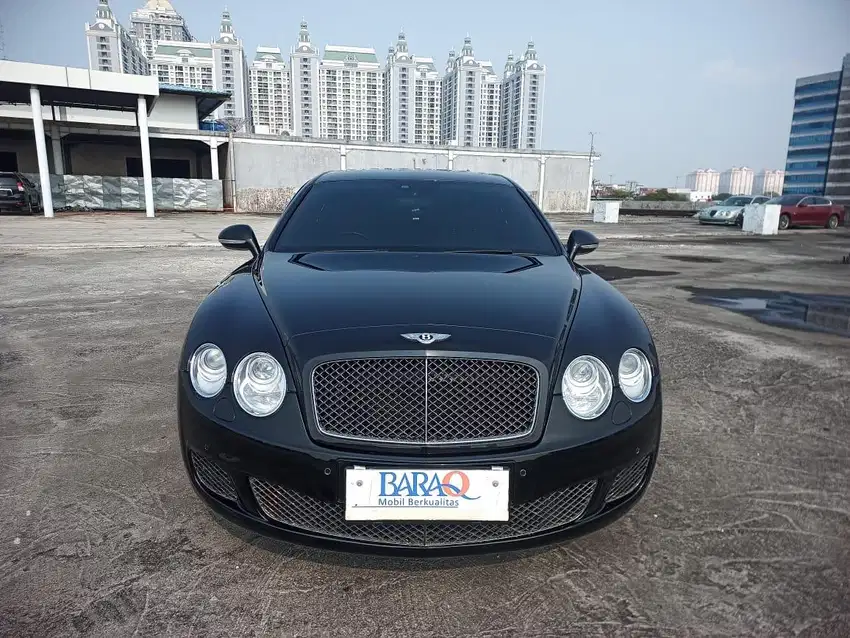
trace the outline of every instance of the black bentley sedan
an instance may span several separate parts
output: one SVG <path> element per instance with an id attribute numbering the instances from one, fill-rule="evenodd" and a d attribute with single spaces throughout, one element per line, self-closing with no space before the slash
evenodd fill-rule
<path id="1" fill-rule="evenodd" d="M 655 466 L 662 416 L 659 364 L 652 337 L 637 310 L 617 290 L 575 260 L 598 247 L 594 235 L 575 229 L 564 245 L 525 190 L 503 176 L 447 171 L 370 170 L 329 172 L 312 179 L 297 192 L 261 248 L 249 225 L 224 228 L 219 237 L 225 248 L 250 251 L 252 257 L 218 284 L 201 303 L 189 328 L 179 363 L 179 429 L 185 464 L 196 492 L 217 512 L 253 530 L 295 541 L 369 553 L 458 553 L 501 550 L 550 542 L 607 524 L 629 510 L 643 495 Z"/>

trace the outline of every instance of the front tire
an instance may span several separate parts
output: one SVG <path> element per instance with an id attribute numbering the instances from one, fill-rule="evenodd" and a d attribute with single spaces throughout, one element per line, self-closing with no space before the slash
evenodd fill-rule
<path id="1" fill-rule="evenodd" d="M 787 230 L 790 226 L 790 216 L 786 214 L 781 214 L 779 220 L 779 226 L 778 226 L 780 230 Z"/>
<path id="2" fill-rule="evenodd" d="M 829 218 L 827 222 L 826 227 L 833 230 L 838 228 L 839 222 L 839 218 L 837 214 L 832 214 Z"/>

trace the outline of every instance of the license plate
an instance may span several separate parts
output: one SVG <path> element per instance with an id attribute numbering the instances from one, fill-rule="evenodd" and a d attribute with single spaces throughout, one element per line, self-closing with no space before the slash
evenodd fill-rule
<path id="1" fill-rule="evenodd" d="M 429 521 L 508 521 L 509 470 L 500 468 L 469 470 L 443 469 L 382 469 L 348 468 L 346 472 L 346 501 L 345 520 L 369 521 L 390 520 Z"/>

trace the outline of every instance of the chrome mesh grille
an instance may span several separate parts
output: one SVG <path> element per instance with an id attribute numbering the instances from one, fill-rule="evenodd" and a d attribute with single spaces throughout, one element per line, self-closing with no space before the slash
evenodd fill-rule
<path id="1" fill-rule="evenodd" d="M 216 463 L 190 451 L 191 462 L 198 480 L 207 490 L 223 498 L 233 501 L 237 501 L 237 492 L 232 479 L 229 474 Z"/>
<path id="2" fill-rule="evenodd" d="M 597 482 L 593 480 L 577 484 L 528 502 L 510 505 L 509 522 L 406 523 L 396 522 L 346 522 L 343 503 L 323 501 L 297 491 L 263 480 L 251 477 L 250 484 L 262 512 L 268 518 L 291 527 L 329 536 L 392 545 L 415 546 L 437 546 L 464 545 L 515 538 L 536 534 L 568 525 L 580 519 L 591 501 Z"/>
<path id="3" fill-rule="evenodd" d="M 515 438 L 528 434 L 534 427 L 540 381 L 537 369 L 526 363 L 493 359 L 419 357 L 415 358 L 380 358 L 339 360 L 319 364 L 311 374 L 316 421 L 320 431 L 330 436 L 401 444 L 447 444 Z"/>
<path id="4" fill-rule="evenodd" d="M 620 499 L 634 491 L 642 484 L 648 468 L 650 460 L 650 456 L 646 456 L 641 459 L 634 462 L 618 473 L 605 499 L 607 503 Z"/>

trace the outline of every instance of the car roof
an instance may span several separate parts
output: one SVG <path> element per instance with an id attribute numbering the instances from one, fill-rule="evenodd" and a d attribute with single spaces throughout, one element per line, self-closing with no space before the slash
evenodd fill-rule
<path id="1" fill-rule="evenodd" d="M 316 178 L 316 183 L 329 182 L 375 180 L 382 181 L 433 181 L 461 183 L 485 183 L 501 185 L 511 185 L 510 181 L 502 175 L 465 171 L 443 170 L 387 169 L 356 169 L 352 170 L 335 170 L 324 173 Z"/>

